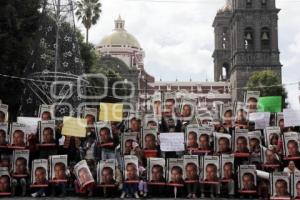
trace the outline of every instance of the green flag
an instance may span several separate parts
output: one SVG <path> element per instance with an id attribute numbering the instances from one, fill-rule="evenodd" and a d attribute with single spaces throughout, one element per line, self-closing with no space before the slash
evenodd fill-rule
<path id="1" fill-rule="evenodd" d="M 258 112 L 282 112 L 282 97 L 280 96 L 270 96 L 268 97 L 260 97 L 258 103 Z"/>

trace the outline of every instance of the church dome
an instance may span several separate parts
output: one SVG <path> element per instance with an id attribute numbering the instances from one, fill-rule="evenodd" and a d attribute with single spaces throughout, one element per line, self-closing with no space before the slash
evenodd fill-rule
<path id="1" fill-rule="evenodd" d="M 141 47 L 137 39 L 131 34 L 126 31 L 124 27 L 125 23 L 125 21 L 121 19 L 120 15 L 119 17 L 116 21 L 115 19 L 115 28 L 114 32 L 107 36 L 102 39 L 98 46 L 105 46 L 109 45 L 110 46 L 117 45 L 133 47 L 137 48 L 141 48 Z"/>

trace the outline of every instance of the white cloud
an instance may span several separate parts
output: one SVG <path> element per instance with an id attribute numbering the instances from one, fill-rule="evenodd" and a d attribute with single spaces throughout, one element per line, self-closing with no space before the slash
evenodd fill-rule
<path id="1" fill-rule="evenodd" d="M 114 21 L 120 14 L 126 22 L 125 27 L 131 33 L 138 39 L 146 54 L 145 63 L 145 67 L 148 72 L 156 77 L 157 81 L 160 77 L 164 80 L 176 80 L 189 80 L 190 76 L 193 80 L 205 81 L 206 77 L 210 80 L 213 80 L 213 61 L 212 56 L 214 45 L 214 35 L 212 26 L 213 20 L 218 9 L 224 5 L 225 0 L 205 0 L 201 1 L 189 0 L 179 0 L 171 2 L 156 2 L 144 0 L 102 0 L 103 7 L 102 8 L 103 12 L 97 25 L 92 28 L 90 32 L 90 41 L 95 44 L 99 43 L 102 38 L 113 30 L 114 26 Z M 300 62 L 299 58 L 300 48 L 300 23 L 299 12 L 300 4 L 291 1 L 277 0 L 277 7 L 282 9 L 279 15 L 279 45 L 281 53 L 281 61 L 283 65 L 283 82 L 288 83 L 300 80 L 299 69 Z M 297 89 L 294 85 L 290 85 L 286 87 L 290 94 L 289 101 L 295 107 L 299 106 L 295 93 Z"/>

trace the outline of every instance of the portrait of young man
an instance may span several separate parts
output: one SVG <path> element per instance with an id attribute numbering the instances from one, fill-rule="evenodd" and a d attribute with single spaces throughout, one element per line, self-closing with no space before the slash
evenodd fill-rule
<path id="1" fill-rule="evenodd" d="M 246 191 L 249 190 L 256 190 L 256 187 L 254 181 L 254 175 L 251 173 L 247 173 L 249 172 L 245 173 L 244 173 L 242 177 L 242 190 Z"/>
<path id="2" fill-rule="evenodd" d="M 114 172 L 112 168 L 110 167 L 103 167 L 102 171 L 101 172 L 101 184 L 107 185 L 111 185 L 116 183 L 116 181 L 114 179 Z"/>
<path id="3" fill-rule="evenodd" d="M 23 131 L 21 130 L 15 130 L 12 136 L 12 146 L 25 147 L 25 135 Z"/>
<path id="4" fill-rule="evenodd" d="M 164 171 L 162 166 L 160 165 L 153 165 L 152 169 L 151 170 L 151 181 L 149 182 L 156 182 L 161 183 L 159 182 L 164 182 L 166 181 L 164 177 Z"/>
<path id="5" fill-rule="evenodd" d="M 26 175 L 28 174 L 27 167 L 27 160 L 23 157 L 18 157 L 15 161 L 15 170 L 14 174 L 17 175 Z"/>
<path id="6" fill-rule="evenodd" d="M 41 120 L 43 121 L 47 121 L 52 119 L 51 113 L 48 111 L 44 111 L 41 116 Z"/>
<path id="7" fill-rule="evenodd" d="M 230 143 L 229 139 L 225 137 L 221 137 L 220 139 L 219 137 L 218 143 L 219 153 L 229 153 L 231 152 Z"/>
<path id="8" fill-rule="evenodd" d="M 111 136 L 111 132 L 109 128 L 108 127 L 104 127 L 100 129 L 99 133 L 100 143 L 101 145 L 106 144 L 112 143 L 113 141 L 112 137 Z"/>
<path id="9" fill-rule="evenodd" d="M 177 166 L 173 166 L 171 169 L 171 176 L 170 183 L 177 184 L 184 184 L 183 177 L 183 171 L 181 167 Z"/>
<path id="10" fill-rule="evenodd" d="M 197 133 L 193 131 L 190 131 L 187 136 L 187 148 L 190 149 L 196 149 L 198 148 L 197 137 Z"/>
<path id="11" fill-rule="evenodd" d="M 236 139 L 236 153 L 249 153 L 248 144 L 246 137 L 240 136 Z"/>
<path id="12" fill-rule="evenodd" d="M 288 186 L 287 182 L 285 180 L 281 179 L 280 179 L 276 181 L 275 184 L 275 197 L 289 197 Z"/>
<path id="13" fill-rule="evenodd" d="M 42 185 L 47 183 L 46 173 L 46 169 L 43 167 L 37 167 L 35 170 L 34 174 L 35 178 L 35 182 L 32 184 L 37 185 Z"/>
<path id="14" fill-rule="evenodd" d="M 7 140 L 6 139 L 7 135 L 5 130 L 1 129 L 0 130 L 0 146 L 6 146 L 7 144 Z"/>
<path id="15" fill-rule="evenodd" d="M 211 163 L 207 164 L 205 168 L 206 174 L 205 181 L 210 182 L 216 182 L 218 181 L 217 170 L 217 166 L 215 164 Z"/>
<path id="16" fill-rule="evenodd" d="M 10 188 L 11 190 L 10 186 L 11 182 L 10 184 L 10 177 L 7 175 L 4 175 L 0 176 L 0 193 L 5 193 L 10 192 Z"/>
<path id="17" fill-rule="evenodd" d="M 138 179 L 138 173 L 137 169 L 138 171 L 136 164 L 132 163 L 128 163 L 126 166 L 126 177 L 127 175 L 126 181 L 137 181 Z"/>
<path id="18" fill-rule="evenodd" d="M 42 133 L 43 139 L 43 144 L 55 144 L 54 133 L 53 129 L 50 127 L 45 127 L 43 130 L 43 135 Z"/>
<path id="19" fill-rule="evenodd" d="M 194 163 L 189 163 L 187 164 L 186 164 L 185 168 L 186 176 L 185 181 L 198 181 L 199 179 L 198 173 L 197 172 L 197 168 L 198 168 L 196 164 Z"/>
<path id="20" fill-rule="evenodd" d="M 223 178 L 221 179 L 225 180 L 229 180 L 234 178 L 233 169 L 233 163 L 229 162 L 228 162 L 224 164 L 223 167 Z"/>
<path id="21" fill-rule="evenodd" d="M 156 142 L 156 138 L 154 134 L 148 133 L 150 134 L 146 134 L 144 139 L 145 143 L 144 146 L 144 150 L 156 150 L 157 148 Z"/>
<path id="22" fill-rule="evenodd" d="M 210 144 L 209 137 L 211 137 L 207 134 L 201 134 L 199 138 L 199 150 L 205 151 L 209 151 L 211 150 L 210 148 Z"/>
<path id="23" fill-rule="evenodd" d="M 59 162 L 55 164 L 54 167 L 54 175 L 53 179 L 56 180 L 62 180 L 66 179 L 66 167 L 64 163 L 60 162 Z"/>
<path id="24" fill-rule="evenodd" d="M 300 154 L 298 145 L 297 141 L 293 140 L 289 140 L 287 143 L 288 158 L 289 157 L 300 157 Z"/>

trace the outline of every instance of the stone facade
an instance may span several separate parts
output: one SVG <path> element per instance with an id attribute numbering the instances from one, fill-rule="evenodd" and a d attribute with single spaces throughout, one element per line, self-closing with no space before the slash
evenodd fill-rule
<path id="1" fill-rule="evenodd" d="M 243 99 L 243 94 L 248 81 L 253 72 L 265 70 L 271 70 L 277 73 L 281 78 L 281 66 L 278 45 L 278 14 L 280 10 L 276 8 L 275 0 L 228 0 L 223 8 L 219 10 L 214 20 L 213 26 L 215 30 L 215 50 L 213 54 L 214 62 L 215 81 L 229 81 L 231 86 L 232 98 L 233 101 Z"/>

